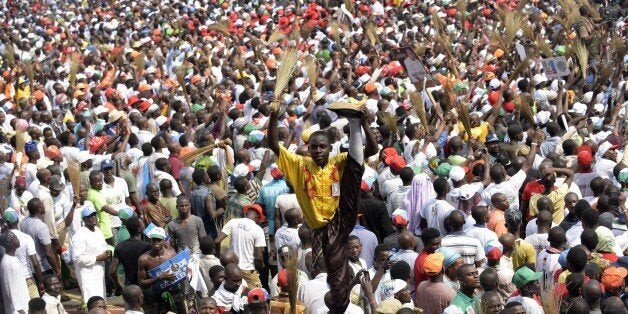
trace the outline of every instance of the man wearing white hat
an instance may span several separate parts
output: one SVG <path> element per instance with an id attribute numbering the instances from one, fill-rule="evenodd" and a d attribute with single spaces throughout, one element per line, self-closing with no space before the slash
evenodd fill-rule
<path id="1" fill-rule="evenodd" d="M 91 297 L 96 296 L 105 297 L 105 262 L 111 258 L 112 252 L 109 248 L 101 231 L 97 226 L 97 211 L 92 207 L 87 207 L 82 210 L 81 215 L 85 225 L 75 234 L 72 240 L 74 251 L 74 262 L 77 279 L 83 298 L 83 302 L 87 302 Z"/>

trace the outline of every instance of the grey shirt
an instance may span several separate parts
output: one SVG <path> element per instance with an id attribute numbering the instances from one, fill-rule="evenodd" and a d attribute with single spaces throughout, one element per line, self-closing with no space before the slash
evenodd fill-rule
<path id="1" fill-rule="evenodd" d="M 182 221 L 180 217 L 168 223 L 167 228 L 168 233 L 170 234 L 176 245 L 176 248 L 179 252 L 189 246 L 192 254 L 200 254 L 200 250 L 199 239 L 206 236 L 206 234 L 202 220 L 198 216 L 190 215 L 187 221 Z"/>
<path id="2" fill-rule="evenodd" d="M 29 235 L 34 239 L 36 251 L 40 259 L 41 269 L 42 267 L 42 272 L 52 269 L 46 258 L 45 250 L 44 246 L 51 244 L 50 232 L 48 227 L 40 218 L 36 217 L 29 216 L 29 217 L 24 218 L 20 225 L 21 231 Z"/>

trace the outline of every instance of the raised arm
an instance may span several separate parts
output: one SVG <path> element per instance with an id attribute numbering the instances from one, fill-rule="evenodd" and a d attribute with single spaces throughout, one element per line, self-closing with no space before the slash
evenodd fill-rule
<path id="1" fill-rule="evenodd" d="M 279 114 L 278 109 L 274 110 L 271 110 L 269 119 L 268 124 L 268 148 L 279 158 L 280 150 L 278 140 L 277 123 Z"/>

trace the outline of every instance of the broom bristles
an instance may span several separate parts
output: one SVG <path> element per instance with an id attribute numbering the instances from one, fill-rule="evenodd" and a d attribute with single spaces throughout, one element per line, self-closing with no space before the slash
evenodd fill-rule
<path id="1" fill-rule="evenodd" d="M 544 310 L 546 314 L 558 314 L 562 300 L 562 298 L 556 291 L 553 284 L 549 290 L 542 292 L 541 295 Z"/>
<path id="2" fill-rule="evenodd" d="M 355 14 L 355 8 L 352 0 L 344 0 L 345 7 L 351 14 Z"/>
<path id="3" fill-rule="evenodd" d="M 317 62 L 315 58 L 311 55 L 308 55 L 305 59 L 306 67 L 306 71 L 308 76 L 309 82 L 311 87 L 315 87 L 318 76 L 318 71 Z"/>
<path id="4" fill-rule="evenodd" d="M 274 97 L 277 102 L 281 100 L 285 89 L 290 78 L 291 77 L 297 62 L 297 55 L 298 51 L 294 48 L 290 48 L 284 52 L 281 59 L 281 63 L 279 67 L 277 72 L 277 76 L 275 84 Z"/>
<path id="5" fill-rule="evenodd" d="M 71 56 L 71 63 L 69 77 L 69 81 L 71 86 L 74 87 L 76 84 L 76 76 L 78 72 L 79 66 L 79 58 L 78 53 L 73 53 Z"/>
<path id="6" fill-rule="evenodd" d="M 75 195 L 79 195 L 80 191 L 80 175 L 81 171 L 80 164 L 71 158 L 69 161 L 68 159 L 68 169 L 69 179 L 72 185 L 73 190 Z"/>
<path id="7" fill-rule="evenodd" d="M 517 31 L 522 28 L 526 21 L 525 17 L 518 13 L 514 12 L 507 12 L 504 17 L 504 24 L 505 28 L 503 41 L 506 46 L 505 48 L 509 50 L 514 43 Z"/>
<path id="8" fill-rule="evenodd" d="M 331 35 L 334 39 L 335 42 L 338 43 L 340 42 L 340 29 L 338 21 L 332 20 L 330 23 L 330 31 Z"/>
<path id="9" fill-rule="evenodd" d="M 202 148 L 199 148 L 181 158 L 181 162 L 187 166 L 189 166 L 193 164 L 196 160 L 197 159 L 206 153 L 214 149 L 218 145 L 209 145 Z"/>
<path id="10" fill-rule="evenodd" d="M 542 53 L 547 57 L 552 57 L 553 53 L 551 48 L 549 45 L 542 36 L 538 35 L 537 36 L 535 42 L 536 43 L 537 51 Z"/>
<path id="11" fill-rule="evenodd" d="M 287 262 L 286 268 L 288 273 L 288 295 L 290 306 L 290 313 L 296 313 L 297 299 L 297 295 L 299 284 L 299 272 L 296 260 L 296 258 L 290 258 Z"/>
<path id="12" fill-rule="evenodd" d="M 377 45 L 379 41 L 375 28 L 372 22 L 367 22 L 366 26 L 365 27 L 365 32 L 370 44 L 373 46 Z"/>
<path id="13" fill-rule="evenodd" d="M 397 119 L 389 113 L 388 112 L 384 112 L 383 117 L 383 123 L 391 130 L 391 134 L 395 134 L 396 135 L 398 131 Z"/>
<path id="14" fill-rule="evenodd" d="M 429 124 L 428 124 L 425 110 L 423 102 L 419 93 L 420 92 L 413 92 L 411 93 L 410 93 L 409 97 L 417 115 L 421 122 L 426 131 L 428 128 Z"/>
<path id="15" fill-rule="evenodd" d="M 137 78 L 138 80 L 142 77 L 145 65 L 145 61 L 146 61 L 144 53 L 140 53 L 133 61 L 134 61 L 134 65 L 136 69 L 135 68 Z"/>
<path id="16" fill-rule="evenodd" d="M 437 33 L 441 33 L 444 29 L 444 26 L 445 24 L 441 17 L 437 15 L 436 11 L 433 11 L 432 14 L 432 18 L 433 26 Z"/>
<path id="17" fill-rule="evenodd" d="M 176 78 L 179 86 L 182 88 L 184 96 L 189 105 L 191 105 L 190 100 L 188 96 L 187 91 L 185 87 L 185 75 L 186 77 L 188 71 L 186 67 L 179 67 L 176 72 Z"/>
<path id="18" fill-rule="evenodd" d="M 220 22 L 209 25 L 207 28 L 210 30 L 214 30 L 223 34 L 227 36 L 230 36 L 231 34 L 229 30 L 229 26 L 225 23 L 223 22 Z"/>
<path id="19" fill-rule="evenodd" d="M 269 37 L 266 42 L 266 45 L 270 45 L 279 40 L 283 39 L 285 36 L 283 32 L 279 29 L 276 29 Z"/>
<path id="20" fill-rule="evenodd" d="M 581 42 L 577 42 L 575 46 L 575 51 L 579 64 L 580 70 L 582 74 L 583 78 L 586 78 L 589 53 L 585 45 L 584 46 Z"/>
<path id="21" fill-rule="evenodd" d="M 522 113 L 524 118 L 526 118 L 530 123 L 535 124 L 534 117 L 531 106 L 533 101 L 528 95 L 522 95 L 524 94 L 517 96 L 515 100 L 516 105 L 518 106 Z"/>
<path id="22" fill-rule="evenodd" d="M 6 52 L 6 56 L 8 63 L 12 65 L 15 64 L 15 55 L 12 43 L 8 43 L 5 50 Z"/>
<path id="23" fill-rule="evenodd" d="M 508 85 L 524 72 L 529 66 L 529 58 L 527 57 L 519 63 L 515 68 L 508 76 Z"/>
<path id="24" fill-rule="evenodd" d="M 26 138 L 25 139 L 26 130 L 19 128 L 18 128 L 16 132 L 16 150 L 19 152 L 23 153 L 25 152 L 25 148 Z"/>

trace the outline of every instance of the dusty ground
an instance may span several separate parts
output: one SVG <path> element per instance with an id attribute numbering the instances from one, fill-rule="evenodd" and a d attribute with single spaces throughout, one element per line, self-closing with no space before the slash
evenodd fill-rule
<path id="1" fill-rule="evenodd" d="M 66 295 L 70 297 L 71 301 L 63 302 L 65 310 L 71 314 L 85 313 L 80 310 L 81 296 L 80 292 L 78 288 L 64 291 Z M 120 314 L 124 313 L 124 303 L 121 296 L 118 296 L 113 298 L 107 299 L 108 311 L 112 314 Z"/>

